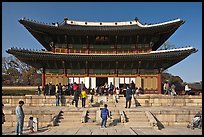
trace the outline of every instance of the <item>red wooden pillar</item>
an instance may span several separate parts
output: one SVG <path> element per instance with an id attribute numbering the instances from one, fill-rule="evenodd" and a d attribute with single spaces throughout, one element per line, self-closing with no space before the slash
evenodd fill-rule
<path id="1" fill-rule="evenodd" d="M 158 76 L 158 94 L 161 94 L 162 90 L 161 85 L 161 73 L 159 73 Z"/>
<path id="2" fill-rule="evenodd" d="M 45 83 L 45 69 L 43 67 L 42 78 L 42 89 L 44 89 Z"/>
<path id="3" fill-rule="evenodd" d="M 67 74 L 67 70 L 65 68 L 64 70 L 64 78 L 66 78 Z"/>

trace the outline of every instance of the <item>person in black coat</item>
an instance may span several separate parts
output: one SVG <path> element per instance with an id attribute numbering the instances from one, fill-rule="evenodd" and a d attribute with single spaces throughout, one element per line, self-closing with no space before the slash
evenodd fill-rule
<path id="1" fill-rule="evenodd" d="M 126 91 L 126 107 L 125 108 L 127 108 L 127 105 L 128 107 L 129 109 L 131 106 L 132 92 L 132 90 L 131 85 L 129 85 Z M 129 102 L 129 106 L 128 106 L 128 101 Z"/>

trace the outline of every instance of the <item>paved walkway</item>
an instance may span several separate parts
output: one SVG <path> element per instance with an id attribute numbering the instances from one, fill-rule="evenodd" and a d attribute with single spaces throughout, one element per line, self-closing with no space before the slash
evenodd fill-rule
<path id="1" fill-rule="evenodd" d="M 26 129 L 24 129 L 23 135 L 202 135 L 202 129 L 199 129 L 197 128 L 193 130 L 186 127 L 180 127 L 167 126 L 164 128 L 160 130 L 149 128 L 139 128 L 120 126 L 110 127 L 104 128 L 100 128 L 99 124 L 94 126 L 83 126 L 79 128 L 62 128 L 58 127 L 44 128 L 39 129 L 39 131 L 34 133 L 28 133 L 30 132 Z M 3 127 L 2 129 L 3 135 L 15 135 L 15 127 Z"/>

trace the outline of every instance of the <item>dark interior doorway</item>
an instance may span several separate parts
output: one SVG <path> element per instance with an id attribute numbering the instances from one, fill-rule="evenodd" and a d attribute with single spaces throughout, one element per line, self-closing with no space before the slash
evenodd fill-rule
<path id="1" fill-rule="evenodd" d="M 108 77 L 96 77 L 96 86 L 101 86 L 105 85 L 106 81 L 108 84 Z"/>

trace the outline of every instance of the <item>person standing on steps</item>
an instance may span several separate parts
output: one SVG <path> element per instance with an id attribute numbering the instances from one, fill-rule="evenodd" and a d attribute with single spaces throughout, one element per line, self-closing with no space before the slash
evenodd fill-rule
<path id="1" fill-rule="evenodd" d="M 101 116 L 102 120 L 101 125 L 101 129 L 104 125 L 105 129 L 106 127 L 107 129 L 106 124 L 108 117 L 110 117 L 109 114 L 109 110 L 107 109 L 108 105 L 106 104 L 105 103 L 104 108 L 101 109 Z"/>
<path id="2" fill-rule="evenodd" d="M 127 108 L 127 105 L 128 107 L 129 109 L 131 106 L 132 93 L 132 89 L 130 84 L 127 88 L 126 93 L 126 107 L 125 108 Z M 129 102 L 129 106 L 128 106 L 128 101 Z"/>
<path id="3" fill-rule="evenodd" d="M 83 90 L 81 92 L 81 97 L 82 103 L 82 107 L 85 108 L 86 97 L 87 95 L 84 87 Z"/>
<path id="4" fill-rule="evenodd" d="M 16 131 L 17 135 L 22 135 L 24 123 L 24 112 L 22 106 L 24 105 L 24 101 L 19 101 L 19 104 L 16 108 L 16 118 L 17 122 L 16 127 Z"/>

